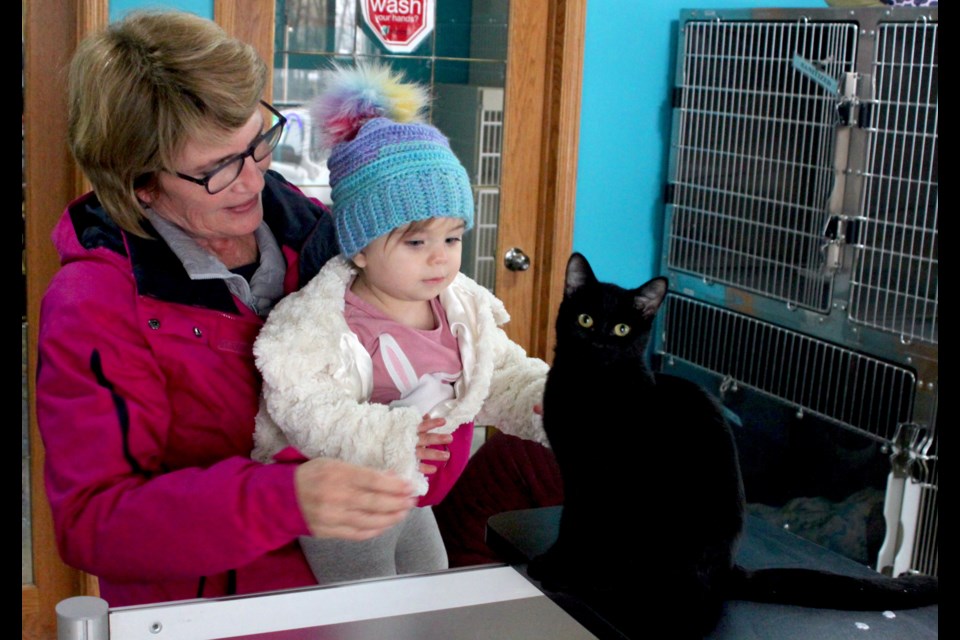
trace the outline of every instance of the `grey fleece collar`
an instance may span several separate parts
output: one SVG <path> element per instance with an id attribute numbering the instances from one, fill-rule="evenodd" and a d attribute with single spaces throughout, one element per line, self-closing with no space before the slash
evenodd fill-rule
<path id="1" fill-rule="evenodd" d="M 144 213 L 158 233 L 182 263 L 191 280 L 223 279 L 229 291 L 260 316 L 266 316 L 282 295 L 286 266 L 280 247 L 267 225 L 263 221 L 256 230 L 255 235 L 260 255 L 259 266 L 249 282 L 241 276 L 232 272 L 216 257 L 198 245 L 196 241 L 180 228 L 166 220 L 155 211 L 148 208 Z"/>

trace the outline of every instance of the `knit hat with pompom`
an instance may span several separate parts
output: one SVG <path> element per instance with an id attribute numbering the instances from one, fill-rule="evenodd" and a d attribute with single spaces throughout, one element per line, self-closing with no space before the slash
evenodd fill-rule
<path id="1" fill-rule="evenodd" d="M 436 128 L 421 121 L 421 113 L 428 104 L 427 91 L 419 85 L 403 82 L 402 76 L 383 66 L 361 64 L 354 67 L 339 66 L 330 71 L 323 89 L 311 108 L 312 119 L 320 127 L 322 144 L 331 150 L 328 165 L 338 243 L 344 256 L 353 257 L 377 238 L 411 222 L 438 217 L 450 217 L 464 220 L 467 230 L 473 226 L 474 206 L 472 190 L 466 171 L 451 150 L 447 138 Z"/>

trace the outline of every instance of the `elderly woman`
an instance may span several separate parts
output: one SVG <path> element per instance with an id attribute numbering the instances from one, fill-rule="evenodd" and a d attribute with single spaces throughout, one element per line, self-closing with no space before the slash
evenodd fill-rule
<path id="1" fill-rule="evenodd" d="M 358 540 L 372 538 L 402 520 L 413 503 L 411 485 L 392 476 L 337 461 L 290 456 L 264 466 L 249 459 L 260 386 L 251 348 L 263 320 L 276 301 L 312 276 L 334 251 L 332 226 L 324 210 L 266 168 L 285 122 L 277 111 L 261 100 L 267 74 L 263 62 L 249 46 L 230 38 L 213 23 L 185 13 L 137 13 L 82 42 L 70 67 L 70 146 L 95 191 L 70 204 L 52 235 L 63 264 L 45 296 L 41 312 L 37 412 L 46 452 L 46 483 L 61 553 L 66 562 L 99 577 L 101 594 L 112 606 L 304 586 L 316 583 L 295 540 L 304 534 Z"/>

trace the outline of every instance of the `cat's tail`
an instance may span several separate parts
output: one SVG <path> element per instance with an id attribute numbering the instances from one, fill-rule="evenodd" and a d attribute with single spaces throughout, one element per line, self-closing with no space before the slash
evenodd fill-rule
<path id="1" fill-rule="evenodd" d="M 775 568 L 750 571 L 736 565 L 733 571 L 731 585 L 731 598 L 735 599 L 821 608 L 864 611 L 913 608 L 938 603 L 939 599 L 938 578 L 916 574 L 906 574 L 893 578 L 878 574 L 874 577 L 856 577 L 815 570 L 798 568 Z"/>

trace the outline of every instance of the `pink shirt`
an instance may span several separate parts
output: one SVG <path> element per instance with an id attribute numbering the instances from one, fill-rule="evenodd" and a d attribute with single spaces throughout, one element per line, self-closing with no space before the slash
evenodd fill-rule
<path id="1" fill-rule="evenodd" d="M 435 329 L 421 330 L 405 326 L 385 316 L 380 310 L 363 300 L 348 289 L 346 293 L 344 314 L 346 322 L 371 357 L 373 365 L 373 386 L 370 402 L 399 406 L 415 406 L 425 415 L 438 403 L 454 397 L 453 384 L 460 377 L 462 368 L 458 343 L 451 331 L 444 311 L 437 298 L 430 301 L 436 321 Z M 463 470 L 469 457 L 473 427 L 473 422 L 461 425 L 453 434 L 453 442 L 445 447 L 450 453 L 450 458 L 444 463 L 433 463 L 438 469 L 436 473 L 427 475 L 429 486 L 428 492 L 420 498 L 418 506 L 438 504 L 449 491 Z"/>

